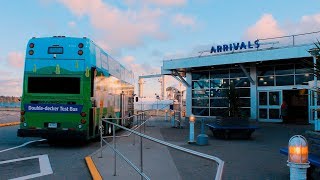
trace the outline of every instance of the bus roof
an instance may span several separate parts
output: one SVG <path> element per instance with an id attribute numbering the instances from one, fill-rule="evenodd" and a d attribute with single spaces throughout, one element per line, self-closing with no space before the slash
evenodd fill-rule
<path id="1" fill-rule="evenodd" d="M 95 67 L 100 70 L 105 74 L 111 75 L 131 84 L 135 83 L 134 82 L 134 76 L 133 72 L 129 70 L 112 57 L 93 41 L 91 39 L 84 37 L 74 37 L 56 36 L 51 37 L 46 37 L 36 38 L 34 37 L 29 40 L 26 50 L 26 59 L 54 59 L 52 58 L 60 59 L 64 59 L 85 60 L 90 66 Z M 83 54 L 79 54 L 79 50 L 82 50 Z M 80 46 L 81 43 L 83 47 Z M 32 51 L 32 53 L 29 52 Z"/>

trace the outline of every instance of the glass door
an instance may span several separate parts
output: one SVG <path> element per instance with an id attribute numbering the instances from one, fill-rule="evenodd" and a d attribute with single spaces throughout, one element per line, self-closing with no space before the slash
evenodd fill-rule
<path id="1" fill-rule="evenodd" d="M 282 91 L 259 91 L 259 104 L 258 113 L 259 121 L 272 122 L 281 122 L 280 113 L 282 98 Z"/>
<path id="2" fill-rule="evenodd" d="M 309 118 L 309 123 L 314 123 L 314 121 L 317 113 L 318 118 L 319 120 L 319 116 L 320 112 L 318 112 L 314 111 L 320 107 L 319 94 L 315 94 L 315 91 L 309 89 L 308 92 L 308 98 L 309 96 L 308 100 Z M 317 107 L 315 101 L 317 100 L 315 99 L 318 99 L 317 103 Z"/>

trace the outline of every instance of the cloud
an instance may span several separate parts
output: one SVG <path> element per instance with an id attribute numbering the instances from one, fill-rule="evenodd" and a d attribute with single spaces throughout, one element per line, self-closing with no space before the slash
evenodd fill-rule
<path id="1" fill-rule="evenodd" d="M 124 0 L 127 5 L 131 5 L 140 4 L 138 3 L 145 5 L 153 5 L 165 7 L 180 6 L 182 6 L 186 4 L 187 0 Z"/>
<path id="2" fill-rule="evenodd" d="M 245 39 L 255 39 L 259 38 L 260 39 L 274 37 L 282 36 L 286 35 L 285 31 L 280 28 L 277 21 L 274 18 L 271 14 L 264 14 L 253 26 L 249 27 L 245 33 Z"/>
<path id="3" fill-rule="evenodd" d="M 299 22 L 297 23 L 289 23 L 286 27 L 286 29 L 293 31 L 295 32 L 293 33 L 303 33 L 315 31 L 319 31 L 320 27 L 320 14 L 316 14 L 312 15 L 308 15 L 302 16 Z"/>
<path id="4" fill-rule="evenodd" d="M 1 79 L 0 82 L 1 85 L 0 88 L 1 95 L 8 96 L 21 96 L 22 92 L 22 78 L 18 79 L 14 78 L 11 78 L 7 79 Z"/>
<path id="5" fill-rule="evenodd" d="M 132 70 L 135 74 L 135 77 L 138 78 L 138 76 L 143 75 L 155 74 L 159 74 L 160 72 L 160 68 L 153 66 L 147 63 L 143 63 L 141 64 L 134 62 L 136 61 L 134 57 L 132 56 L 126 56 L 120 59 L 121 63 L 125 65 L 128 69 Z"/>
<path id="6" fill-rule="evenodd" d="M 196 24 L 195 19 L 194 17 L 187 16 L 182 14 L 178 14 L 173 17 L 173 22 L 175 25 L 179 25 L 186 26 L 195 27 Z"/>
<path id="7" fill-rule="evenodd" d="M 76 0 L 56 0 L 65 6 L 75 15 L 80 17 L 85 16 L 89 17 L 90 22 L 93 26 L 101 34 L 103 34 L 103 39 L 110 44 L 106 46 L 115 48 L 113 49 L 128 47 L 134 47 L 143 44 L 143 40 L 147 37 L 149 37 L 161 40 L 164 36 L 164 33 L 160 31 L 159 22 L 160 18 L 163 14 L 162 10 L 158 8 L 151 9 L 147 7 L 143 7 L 138 10 L 133 10 L 129 8 L 124 10 L 108 4 L 100 0 L 84 0 L 80 1 Z"/>
<path id="8" fill-rule="evenodd" d="M 24 65 L 24 54 L 20 52 L 9 52 L 7 58 L 6 57 L 7 63 L 10 67 L 17 68 L 18 68 L 18 69 L 23 67 Z"/>
<path id="9" fill-rule="evenodd" d="M 143 0 L 144 2 L 151 3 L 156 5 L 165 6 L 181 6 L 186 4 L 186 0 Z"/>
<path id="10" fill-rule="evenodd" d="M 280 22 L 276 21 L 274 17 L 270 14 L 265 14 L 252 26 L 248 28 L 244 35 L 244 39 L 255 39 L 259 38 L 259 39 L 284 36 L 300 34 L 306 33 L 315 32 L 319 31 L 320 27 L 320 14 L 306 15 L 302 16 L 299 20 L 295 22 L 291 21 Z M 299 36 L 295 36 L 294 40 L 295 44 L 302 44 L 306 43 L 315 42 L 317 38 L 319 38 L 320 33 L 315 33 L 309 34 Z M 292 45 L 293 39 L 292 41 L 292 36 L 288 36 L 290 37 L 274 39 L 276 41 L 280 43 L 280 45 Z"/>

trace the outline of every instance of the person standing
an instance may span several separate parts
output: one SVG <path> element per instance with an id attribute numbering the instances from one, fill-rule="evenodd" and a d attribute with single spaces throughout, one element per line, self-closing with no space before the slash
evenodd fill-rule
<path id="1" fill-rule="evenodd" d="M 283 121 L 283 123 L 288 123 L 288 105 L 284 99 L 281 106 L 281 117 Z"/>

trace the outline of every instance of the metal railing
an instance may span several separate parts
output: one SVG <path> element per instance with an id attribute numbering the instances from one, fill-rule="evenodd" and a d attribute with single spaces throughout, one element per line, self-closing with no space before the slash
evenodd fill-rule
<path id="1" fill-rule="evenodd" d="M 123 119 L 137 117 L 137 123 L 141 125 L 136 126 L 135 130 L 130 129 L 112 122 L 109 120 L 118 120 L 122 118 L 103 118 L 100 124 L 100 126 L 102 125 L 102 121 L 112 126 L 113 132 L 112 136 L 102 136 L 102 126 L 100 128 L 101 148 L 95 152 L 100 151 L 102 156 L 102 150 L 106 148 L 106 147 L 110 147 L 114 152 L 114 170 L 113 174 L 115 177 L 117 173 L 116 158 L 117 155 L 127 162 L 136 172 L 140 174 L 141 179 L 145 179 L 149 180 L 150 178 L 144 173 L 143 168 L 143 138 L 147 139 L 156 143 L 184 152 L 207 160 L 214 161 L 218 165 L 217 172 L 214 179 L 218 180 L 222 179 L 223 169 L 224 165 L 224 161 L 214 156 L 213 156 L 195 151 L 175 145 L 158 139 L 152 137 L 141 133 L 142 129 L 142 125 L 144 125 L 144 131 L 145 129 L 145 123 L 147 122 L 146 118 L 144 111 L 143 113 L 129 117 Z M 134 164 L 117 149 L 116 137 L 127 137 L 132 134 L 136 135 L 140 137 L 140 168 Z M 127 135 L 121 136 L 116 136 L 115 132 L 116 126 L 126 131 L 131 132 Z M 105 140 L 106 137 L 112 137 L 112 141 L 113 141 L 112 145 Z M 134 131 L 139 128 L 139 132 Z M 103 146 L 103 141 L 107 145 Z"/>
<path id="2" fill-rule="evenodd" d="M 313 32 L 312 32 L 297 34 L 283 36 L 266 38 L 258 38 L 260 46 L 257 48 L 248 49 L 241 51 L 237 51 L 237 53 L 240 53 L 252 51 L 256 51 L 272 49 L 290 47 L 306 45 L 310 45 L 317 42 L 317 40 L 320 34 L 320 31 L 315 31 Z M 212 54 L 210 49 L 209 49 L 198 52 L 199 54 L 190 56 L 186 56 L 177 58 L 172 58 L 164 60 L 162 61 L 175 61 L 184 60 L 188 58 L 199 57 L 214 56 L 218 56 L 222 54 L 227 54 L 234 53 L 234 51 L 230 51 L 213 54 Z"/>

